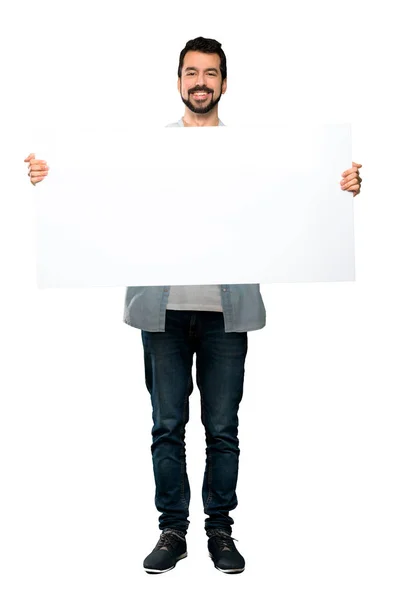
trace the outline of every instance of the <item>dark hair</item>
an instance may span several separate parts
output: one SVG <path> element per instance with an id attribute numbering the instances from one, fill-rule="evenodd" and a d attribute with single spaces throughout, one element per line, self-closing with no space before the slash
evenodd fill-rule
<path id="1" fill-rule="evenodd" d="M 189 51 L 197 51 L 210 54 L 217 53 L 220 57 L 220 67 L 222 78 L 222 82 L 227 76 L 227 72 L 226 57 L 221 45 L 222 44 L 215 40 L 202 37 L 198 37 L 187 42 L 185 48 L 181 51 L 179 60 L 178 75 L 180 79 L 185 55 Z"/>

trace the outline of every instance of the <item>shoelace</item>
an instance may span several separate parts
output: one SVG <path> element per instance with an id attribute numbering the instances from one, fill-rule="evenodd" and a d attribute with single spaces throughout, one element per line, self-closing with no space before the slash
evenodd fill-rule
<path id="1" fill-rule="evenodd" d="M 156 546 L 156 549 L 161 549 L 159 548 L 166 547 L 167 549 L 174 548 L 175 548 L 178 542 L 178 540 L 173 538 L 180 538 L 178 539 L 185 540 L 182 536 L 175 532 L 171 530 L 169 530 L 161 533 L 160 538 Z"/>
<path id="2" fill-rule="evenodd" d="M 230 550 L 235 550 L 235 547 L 233 541 L 239 541 L 227 533 L 223 531 L 219 530 L 216 530 L 216 531 L 211 537 L 215 538 L 216 542 L 217 543 L 219 548 L 222 549 L 226 547 Z"/>

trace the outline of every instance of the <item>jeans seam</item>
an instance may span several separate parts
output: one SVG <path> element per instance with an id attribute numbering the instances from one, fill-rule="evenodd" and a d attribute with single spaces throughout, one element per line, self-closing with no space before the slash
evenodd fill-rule
<path id="1" fill-rule="evenodd" d="M 183 450 L 182 448 L 181 455 L 181 500 L 187 510 L 189 508 L 185 498 L 184 491 L 184 465 Z"/>
<path id="2" fill-rule="evenodd" d="M 207 482 L 209 489 L 207 498 L 204 504 L 204 510 L 207 509 L 212 499 L 212 490 L 211 486 L 212 480 L 212 455 L 210 450 L 209 450 L 207 458 L 208 458 L 208 471 Z M 200 377 L 198 377 L 198 385 L 200 393 L 201 401 L 201 406 L 203 411 L 204 417 L 204 427 L 207 433 L 204 407 L 203 392 L 202 386 L 200 381 Z"/>
<path id="3" fill-rule="evenodd" d="M 211 453 L 210 451 L 208 458 L 209 458 L 208 463 L 209 468 L 208 471 L 208 475 L 207 482 L 209 487 L 209 491 L 207 499 L 205 504 L 204 509 L 207 509 L 212 499 L 212 490 L 211 486 L 212 480 L 212 462 Z"/>
<path id="4" fill-rule="evenodd" d="M 185 448 L 184 450 L 184 445 L 182 445 L 180 456 L 181 466 L 181 498 L 182 502 L 187 510 L 189 510 L 189 508 L 188 503 L 187 503 L 185 498 L 184 481 L 185 465 L 184 456 Z M 183 423 L 180 431 L 183 444 L 184 444 L 183 437 L 184 432 L 185 428 L 185 423 Z M 185 403 L 184 412 L 186 415 L 186 403 L 188 402 L 188 398 L 186 398 Z"/>

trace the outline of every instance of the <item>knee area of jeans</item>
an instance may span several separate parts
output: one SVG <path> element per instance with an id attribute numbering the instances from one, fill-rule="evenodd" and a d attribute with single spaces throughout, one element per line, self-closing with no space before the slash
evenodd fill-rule
<path id="1" fill-rule="evenodd" d="M 155 423 L 153 429 L 153 435 L 159 435 L 157 436 L 168 435 L 181 435 L 185 428 L 186 422 L 182 418 L 176 419 L 178 418 L 171 417 L 165 418 L 159 415 L 155 419 Z"/>
<path id="2" fill-rule="evenodd" d="M 209 438 L 214 441 L 228 442 L 236 441 L 238 436 L 238 427 L 235 423 L 233 426 L 231 422 L 224 422 L 224 420 L 220 420 L 220 421 L 209 424 L 205 423 L 205 427 L 206 433 Z"/>

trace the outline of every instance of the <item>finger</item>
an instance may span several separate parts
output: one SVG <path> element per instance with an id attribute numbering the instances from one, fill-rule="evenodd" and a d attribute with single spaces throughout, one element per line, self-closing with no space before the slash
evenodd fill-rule
<path id="1" fill-rule="evenodd" d="M 32 157 L 35 158 L 35 154 L 33 153 L 31 153 L 25 160 L 24 158 L 24 162 L 29 161 Z"/>
<path id="2" fill-rule="evenodd" d="M 360 186 L 358 184 L 354 184 L 356 185 L 351 186 L 345 190 L 348 191 L 354 191 L 354 190 L 356 191 L 360 189 Z"/>
<path id="3" fill-rule="evenodd" d="M 353 178 L 348 181 L 346 181 L 342 183 L 341 184 L 342 189 L 348 189 L 353 185 L 358 185 L 358 180 L 357 178 Z"/>
<path id="4" fill-rule="evenodd" d="M 34 164 L 46 164 L 46 161 L 45 160 L 33 159 L 29 161 L 31 162 L 29 163 Z"/>
<path id="5" fill-rule="evenodd" d="M 357 181 L 360 179 L 358 173 L 352 173 L 340 181 L 341 185 L 345 185 L 354 180 Z"/>
<path id="6" fill-rule="evenodd" d="M 30 178 L 35 178 L 47 176 L 48 172 L 49 171 L 41 171 L 39 172 L 35 171 L 28 174 L 32 177 Z"/>
<path id="7" fill-rule="evenodd" d="M 31 180 L 32 183 L 35 183 L 43 180 L 45 178 L 43 177 L 32 177 Z"/>
<path id="8" fill-rule="evenodd" d="M 355 185 L 358 186 L 359 184 L 359 183 L 357 179 L 352 179 L 344 185 L 344 189 L 348 189 L 353 188 L 351 187 Z"/>
<path id="9" fill-rule="evenodd" d="M 358 167 L 356 168 L 361 168 L 362 166 L 363 165 L 353 162 L 352 161 L 352 165 Z"/>
<path id="10" fill-rule="evenodd" d="M 47 170 L 50 168 L 45 164 L 31 164 L 30 167 L 31 170 L 39 171 L 42 170 Z"/>
<path id="11" fill-rule="evenodd" d="M 358 167 L 353 167 L 349 169 L 342 173 L 342 177 L 345 177 L 353 173 L 356 173 L 358 169 L 356 168 Z"/>
<path id="12" fill-rule="evenodd" d="M 28 174 L 31 177 L 38 177 L 47 176 L 48 174 L 48 170 L 44 170 L 46 171 L 29 171 Z"/>

